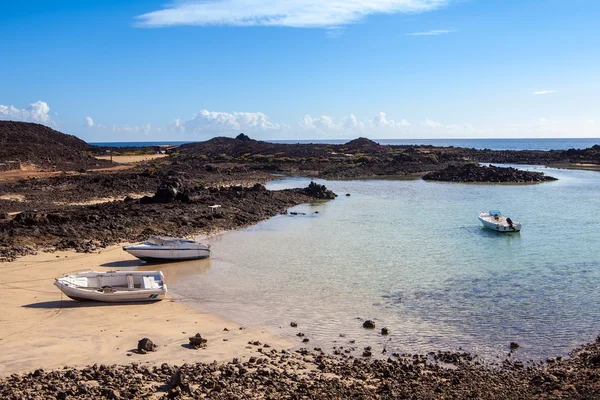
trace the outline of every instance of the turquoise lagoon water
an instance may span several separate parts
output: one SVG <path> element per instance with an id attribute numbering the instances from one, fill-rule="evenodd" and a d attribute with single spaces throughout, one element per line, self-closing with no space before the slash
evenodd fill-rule
<path id="1" fill-rule="evenodd" d="M 487 358 L 505 357 L 511 340 L 521 344 L 515 356 L 524 359 L 561 355 L 585 342 L 593 340 L 600 331 L 600 172 L 558 170 L 527 166 L 523 168 L 542 170 L 558 178 L 556 182 L 532 185 L 497 185 L 442 183 L 408 180 L 320 181 L 340 195 L 336 200 L 295 207 L 293 211 L 307 213 L 299 216 L 281 215 L 242 231 L 231 232 L 212 238 L 212 259 L 193 264 L 169 266 L 171 290 L 205 310 L 219 313 L 242 324 L 264 326 L 278 334 L 299 341 L 295 334 L 302 330 L 311 341 L 308 345 L 330 349 L 334 346 L 355 347 L 359 355 L 363 346 L 372 345 L 375 351 L 419 352 L 466 349 Z M 477 219 L 478 212 L 496 208 L 524 225 L 521 234 L 501 234 L 483 229 Z M 304 178 L 288 178 L 268 184 L 270 189 L 306 186 L 309 180 Z M 385 326 L 392 330 L 388 338 L 362 328 L 364 319 L 375 319 L 378 328 Z M 289 326 L 291 320 L 299 323 L 297 330 Z"/>

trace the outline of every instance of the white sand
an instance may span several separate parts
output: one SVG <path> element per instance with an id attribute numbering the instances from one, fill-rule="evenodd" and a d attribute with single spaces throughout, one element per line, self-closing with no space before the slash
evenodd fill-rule
<path id="1" fill-rule="evenodd" d="M 95 363 L 122 364 L 137 362 L 181 364 L 185 362 L 200 362 L 225 361 L 236 357 L 243 358 L 258 354 L 255 346 L 248 346 L 248 340 L 268 343 L 276 349 L 291 348 L 293 344 L 258 327 L 239 329 L 238 325 L 217 315 L 201 313 L 183 301 L 175 300 L 170 296 L 161 302 L 147 304 L 107 305 L 100 303 L 77 302 L 67 298 L 53 284 L 55 278 L 67 272 L 90 269 L 101 271 L 115 269 L 115 265 L 101 268 L 100 264 L 115 263 L 124 265 L 136 265 L 135 259 L 117 245 L 103 250 L 98 254 L 79 254 L 71 252 L 44 253 L 19 259 L 14 262 L 0 264 L 0 290 L 2 294 L 2 308 L 0 312 L 0 376 L 40 369 L 56 369 L 64 366 L 81 367 Z M 131 352 L 142 337 L 148 337 L 158 345 L 158 351 L 144 355 Z M 198 332 L 208 339 L 208 348 L 198 350 L 187 348 L 188 338 Z M 169 275 L 177 274 L 177 263 L 155 268 L 162 269 L 168 285 Z M 230 331 L 222 331 L 226 326 Z"/>

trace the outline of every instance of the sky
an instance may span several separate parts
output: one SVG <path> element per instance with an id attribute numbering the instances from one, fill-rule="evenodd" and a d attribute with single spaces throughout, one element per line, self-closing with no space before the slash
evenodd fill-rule
<path id="1" fill-rule="evenodd" d="M 362 135 L 374 139 L 600 137 L 600 2 L 596 0 L 207 0 L 172 1 L 158 0 L 0 0 L 0 119 L 37 122 L 92 142 L 173 141 L 205 140 L 215 136 L 237 136 L 241 131 L 256 139 L 351 139 Z"/>

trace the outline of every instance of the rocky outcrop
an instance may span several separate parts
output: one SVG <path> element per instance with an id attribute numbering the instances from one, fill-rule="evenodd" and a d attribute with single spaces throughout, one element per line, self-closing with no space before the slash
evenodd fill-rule
<path id="1" fill-rule="evenodd" d="M 429 180 L 455 182 L 472 182 L 495 183 L 530 183 L 550 181 L 557 179 L 540 172 L 534 172 L 519 170 L 511 167 L 481 166 L 474 163 L 468 163 L 460 166 L 456 166 L 452 165 L 442 170 L 431 172 L 422 177 L 425 180 Z"/>
<path id="2" fill-rule="evenodd" d="M 326 186 L 318 184 L 313 181 L 311 181 L 308 187 L 302 189 L 302 192 L 309 196 L 313 197 L 317 199 L 334 199 L 338 196 L 334 192 L 326 188 Z"/>

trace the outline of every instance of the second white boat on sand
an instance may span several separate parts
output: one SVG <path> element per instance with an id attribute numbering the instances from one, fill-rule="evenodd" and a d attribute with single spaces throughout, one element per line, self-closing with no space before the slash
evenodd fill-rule
<path id="1" fill-rule="evenodd" d="M 110 271 L 106 272 L 87 271 L 68 274 L 56 279 L 54 284 L 68 297 L 75 300 L 86 300 L 117 303 L 122 302 L 149 302 L 163 300 L 168 288 L 164 282 L 164 277 L 161 271 Z"/>
<path id="2" fill-rule="evenodd" d="M 485 212 L 479 213 L 479 219 L 485 228 L 499 232 L 519 232 L 521 229 L 521 225 L 520 223 L 502 215 L 500 211 L 490 211 L 486 213 Z"/>
<path id="3" fill-rule="evenodd" d="M 151 236 L 146 242 L 133 245 L 124 246 L 123 250 L 142 260 L 151 262 L 162 261 L 171 261 L 190 260 L 208 258 L 210 255 L 210 245 L 206 245 L 199 243 L 192 239 Z"/>

